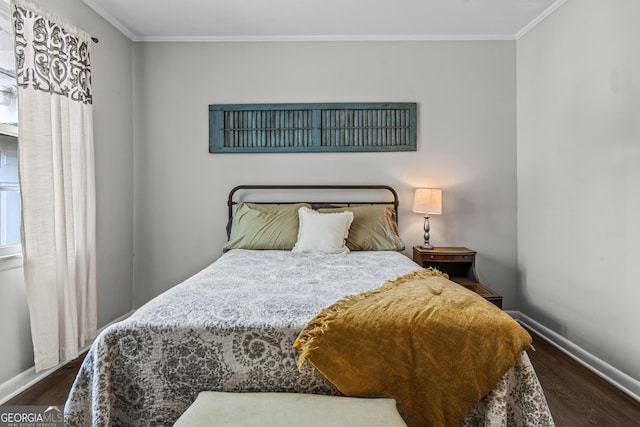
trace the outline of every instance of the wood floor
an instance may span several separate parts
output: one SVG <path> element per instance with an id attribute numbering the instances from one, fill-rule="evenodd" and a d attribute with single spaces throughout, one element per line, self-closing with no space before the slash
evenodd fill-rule
<path id="1" fill-rule="evenodd" d="M 619 427 L 640 427 L 640 403 L 568 356 L 545 340 L 530 331 L 534 341 L 535 351 L 527 351 L 542 386 L 556 426 L 561 427 L 604 426 Z"/>
<path id="2" fill-rule="evenodd" d="M 4 403 L 4 405 L 29 405 L 64 406 L 76 375 L 84 359 L 85 353 L 54 372 L 41 381 Z"/>
<path id="3" fill-rule="evenodd" d="M 540 380 L 557 427 L 605 426 L 618 427 L 640 427 L 640 403 L 607 382 L 578 363 L 532 332 L 536 351 L 529 351 L 529 356 Z M 73 361 L 9 401 L 4 405 L 63 405 L 66 399 L 74 378 L 82 360 L 80 358 Z"/>

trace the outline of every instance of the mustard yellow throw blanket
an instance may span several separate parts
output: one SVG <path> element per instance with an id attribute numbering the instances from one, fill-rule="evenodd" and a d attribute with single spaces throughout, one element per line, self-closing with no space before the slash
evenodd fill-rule
<path id="1" fill-rule="evenodd" d="M 411 426 L 455 426 L 464 418 L 484 395 L 488 393 L 531 343 L 530 335 L 508 315 L 476 294 L 451 281 L 437 270 L 421 269 L 386 282 L 379 288 L 365 293 L 348 297 L 321 311 L 302 331 L 293 346 L 299 351 L 299 369 L 306 360 L 344 395 L 362 397 L 392 397 L 396 399 L 400 411 Z"/>

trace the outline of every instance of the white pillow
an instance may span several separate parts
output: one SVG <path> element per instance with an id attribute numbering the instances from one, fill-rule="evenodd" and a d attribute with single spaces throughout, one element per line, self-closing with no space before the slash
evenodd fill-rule
<path id="1" fill-rule="evenodd" d="M 354 217 L 353 213 L 349 211 L 337 213 L 320 213 L 314 210 L 304 207 L 299 209 L 299 224 L 298 239 L 292 251 L 297 252 L 340 253 L 348 253 L 349 250 L 346 245 L 346 239 L 348 235 L 349 229 Z"/>

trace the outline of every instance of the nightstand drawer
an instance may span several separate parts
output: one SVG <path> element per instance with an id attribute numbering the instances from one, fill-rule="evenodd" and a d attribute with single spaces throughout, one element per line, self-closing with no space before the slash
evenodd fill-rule
<path id="1" fill-rule="evenodd" d="M 422 260 L 425 261 L 451 262 L 474 262 L 474 255 L 462 255 L 440 254 L 422 254 Z"/>

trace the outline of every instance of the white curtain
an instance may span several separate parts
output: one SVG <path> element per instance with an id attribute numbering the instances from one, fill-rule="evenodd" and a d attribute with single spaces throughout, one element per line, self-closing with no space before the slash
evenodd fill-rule
<path id="1" fill-rule="evenodd" d="M 90 36 L 42 10 L 30 1 L 14 0 L 12 6 L 15 35 L 16 68 L 19 105 L 19 176 L 22 200 L 24 264 L 36 370 L 45 369 L 76 356 L 81 348 L 96 335 L 96 285 L 95 190 L 90 53 Z"/>

